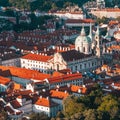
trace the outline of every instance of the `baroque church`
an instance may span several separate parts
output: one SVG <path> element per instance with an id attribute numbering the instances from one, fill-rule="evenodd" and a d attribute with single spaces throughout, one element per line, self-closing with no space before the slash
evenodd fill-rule
<path id="1" fill-rule="evenodd" d="M 52 70 L 53 69 L 59 71 L 57 70 L 67 69 L 71 69 L 72 72 L 76 72 L 78 71 L 83 73 L 88 71 L 92 71 L 94 70 L 103 64 L 103 59 L 102 52 L 103 54 L 102 42 L 102 38 L 100 34 L 99 27 L 98 25 L 96 32 L 93 36 L 92 30 L 92 26 L 90 24 L 90 30 L 89 35 L 86 35 L 86 33 L 84 27 L 82 27 L 80 35 L 76 38 L 75 43 L 75 48 L 76 49 L 63 52 L 59 52 L 55 53 L 53 59 L 52 58 L 49 62 L 49 64 Z"/>

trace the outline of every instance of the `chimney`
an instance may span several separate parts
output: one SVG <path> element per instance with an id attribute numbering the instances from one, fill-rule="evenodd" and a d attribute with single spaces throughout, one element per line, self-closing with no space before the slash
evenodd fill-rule
<path id="1" fill-rule="evenodd" d="M 49 96 L 47 96 L 46 99 L 49 100 Z"/>
<path id="2" fill-rule="evenodd" d="M 40 100 L 42 97 L 42 95 L 40 95 Z"/>
<path id="3" fill-rule="evenodd" d="M 66 89 L 65 92 L 66 93 L 67 93 Z"/>

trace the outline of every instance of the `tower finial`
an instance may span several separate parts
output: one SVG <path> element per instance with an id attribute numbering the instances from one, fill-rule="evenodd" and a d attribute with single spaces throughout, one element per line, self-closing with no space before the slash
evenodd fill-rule
<path id="1" fill-rule="evenodd" d="M 85 36 L 86 35 L 84 27 L 84 23 L 82 26 L 81 32 L 81 36 Z"/>
<path id="2" fill-rule="evenodd" d="M 96 34 L 99 35 L 100 35 L 99 24 L 97 27 Z"/>
<path id="3" fill-rule="evenodd" d="M 90 22 L 90 25 L 89 36 L 91 39 L 92 41 L 92 24 Z"/>

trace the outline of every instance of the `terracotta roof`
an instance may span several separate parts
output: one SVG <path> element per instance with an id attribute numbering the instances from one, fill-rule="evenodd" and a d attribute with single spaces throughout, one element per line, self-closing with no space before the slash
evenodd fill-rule
<path id="1" fill-rule="evenodd" d="M 67 74 L 59 76 L 55 76 L 48 78 L 49 83 L 52 84 L 59 82 L 71 81 L 74 80 L 78 79 L 82 79 L 82 74 L 80 73 L 76 73 L 72 74 Z"/>
<path id="2" fill-rule="evenodd" d="M 120 9 L 118 8 L 107 8 L 103 9 L 93 10 L 94 11 L 100 11 L 113 12 L 120 12 Z"/>
<path id="3" fill-rule="evenodd" d="M 46 107 L 53 107 L 59 105 L 48 98 L 38 98 L 36 102 L 34 104 Z"/>
<path id="4" fill-rule="evenodd" d="M 0 84 L 6 85 L 12 81 L 8 78 L 7 78 L 0 76 Z"/>
<path id="5" fill-rule="evenodd" d="M 87 91 L 87 87 L 83 86 L 69 85 L 71 86 L 63 86 L 55 89 L 58 89 L 60 91 L 65 91 L 65 89 L 68 93 L 72 93 L 70 92 L 75 93 L 80 93 L 85 94 Z"/>
<path id="6" fill-rule="evenodd" d="M 117 25 L 119 22 L 115 20 L 111 20 L 109 23 L 109 25 Z"/>
<path id="7" fill-rule="evenodd" d="M 115 85 L 113 86 L 120 87 L 120 83 L 118 82 L 113 84 Z"/>
<path id="8" fill-rule="evenodd" d="M 71 89 L 72 92 L 79 92 L 79 91 L 84 94 L 85 92 L 86 94 L 87 88 L 82 86 L 71 85 L 70 89 Z"/>
<path id="9" fill-rule="evenodd" d="M 45 55 L 35 54 L 30 54 L 23 56 L 22 59 L 26 59 L 39 61 L 46 62 L 52 58 L 53 57 Z"/>
<path id="10" fill-rule="evenodd" d="M 14 83 L 14 88 L 12 89 L 16 90 L 20 90 L 22 87 L 20 84 Z"/>
<path id="11" fill-rule="evenodd" d="M 91 19 L 70 19 L 66 20 L 66 23 L 95 23 L 95 21 Z"/>
<path id="12" fill-rule="evenodd" d="M 14 76 L 22 78 L 31 79 L 42 80 L 49 77 L 51 76 L 48 74 L 41 73 L 37 71 L 23 68 L 14 67 L 8 66 L 9 67 L 5 66 L 0 66 L 0 68 L 3 72 L 9 70 L 12 76 Z"/>
<path id="13" fill-rule="evenodd" d="M 66 90 L 65 92 L 54 90 L 50 90 L 50 97 L 60 99 L 64 99 L 70 95 L 68 94 Z"/>

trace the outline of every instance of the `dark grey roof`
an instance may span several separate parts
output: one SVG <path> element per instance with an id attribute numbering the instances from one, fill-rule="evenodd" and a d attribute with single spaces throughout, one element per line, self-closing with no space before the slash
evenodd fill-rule
<path id="1" fill-rule="evenodd" d="M 92 56 L 91 54 L 89 55 L 82 53 L 78 52 L 80 51 L 73 50 L 69 50 L 71 51 L 68 51 L 60 53 L 65 61 L 67 61 L 67 62 L 81 59 L 86 58 Z"/>

